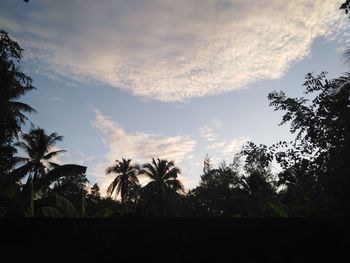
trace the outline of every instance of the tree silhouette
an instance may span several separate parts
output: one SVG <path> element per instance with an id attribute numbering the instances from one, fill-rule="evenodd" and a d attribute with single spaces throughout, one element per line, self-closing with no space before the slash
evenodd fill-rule
<path id="1" fill-rule="evenodd" d="M 269 94 L 270 105 L 275 107 L 275 110 L 281 110 L 286 111 L 282 119 L 282 123 L 291 122 L 291 132 L 296 134 L 296 138 L 288 150 L 276 152 L 276 159 L 285 170 L 279 175 L 281 182 L 285 182 L 290 190 L 309 188 L 308 202 L 313 205 L 319 213 L 327 213 L 324 209 L 334 212 L 345 208 L 349 211 L 348 203 L 350 196 L 348 189 L 350 185 L 350 154 L 350 103 L 349 99 L 350 93 L 350 74 L 328 81 L 324 72 L 319 75 L 308 74 L 304 85 L 306 89 L 305 94 L 312 98 L 289 98 L 282 92 L 273 92 Z M 304 197 L 306 193 L 299 193 L 295 194 Z"/>
<path id="2" fill-rule="evenodd" d="M 107 195 L 111 196 L 115 190 L 116 197 L 120 192 L 121 196 L 121 201 L 123 205 L 127 200 L 130 200 L 132 198 L 130 194 L 132 189 L 133 189 L 139 184 L 137 176 L 138 172 L 138 167 L 131 164 L 131 159 L 125 160 L 127 159 L 122 158 L 122 161 L 116 160 L 116 163 L 112 166 L 107 168 L 106 173 L 108 174 L 113 173 L 117 174 L 117 176 L 110 185 L 107 190 Z"/>
<path id="3" fill-rule="evenodd" d="M 100 199 L 101 198 L 100 189 L 100 188 L 96 182 L 91 188 L 89 196 L 91 199 L 95 200 L 95 201 Z"/>
<path id="4" fill-rule="evenodd" d="M 89 181 L 86 177 L 86 173 L 76 173 L 78 174 L 73 174 L 69 176 L 62 177 L 55 181 L 53 186 L 47 191 L 47 195 L 57 194 L 68 199 L 73 205 L 77 206 L 81 206 L 81 202 L 82 198 L 87 199 L 88 197 L 88 185 Z"/>
<path id="5" fill-rule="evenodd" d="M 18 43 L 12 40 L 5 31 L 0 30 L 0 85 L 1 89 L 0 104 L 0 169 L 0 185 L 7 184 L 11 181 L 9 174 L 15 163 L 13 156 L 16 150 L 12 145 L 13 140 L 21 129 L 21 126 L 27 119 L 24 113 L 34 112 L 34 109 L 24 103 L 17 101 L 17 99 L 29 91 L 35 88 L 32 85 L 32 79 L 19 70 L 17 64 L 21 61 L 23 49 L 18 44 Z"/>
<path id="6" fill-rule="evenodd" d="M 32 85 L 32 79 L 18 69 L 18 65 L 21 60 L 23 49 L 14 41 L 8 36 L 7 32 L 0 30 L 0 93 L 1 91 L 0 100 L 0 207 L 17 207 L 21 204 L 16 204 L 13 197 L 18 195 L 20 190 L 12 173 L 12 171 L 16 164 L 16 159 L 13 157 L 16 152 L 13 142 L 14 139 L 21 130 L 21 127 L 27 119 L 24 113 L 34 112 L 33 108 L 26 104 L 17 100 L 28 91 L 35 89 Z"/>
<path id="7" fill-rule="evenodd" d="M 141 193 L 141 198 L 143 205 L 149 213 L 149 214 L 159 216 L 165 216 L 174 213 L 176 203 L 176 199 L 179 193 L 184 193 L 184 188 L 180 180 L 177 178 L 180 173 L 180 169 L 176 167 L 172 161 L 168 161 L 163 159 L 156 159 L 152 158 L 152 162 L 143 165 L 142 169 L 140 170 L 140 174 L 147 176 L 151 180 L 146 186 L 142 188 Z"/>
<path id="8" fill-rule="evenodd" d="M 22 141 L 16 143 L 16 146 L 22 149 L 26 153 L 27 157 L 17 157 L 17 161 L 24 163 L 24 165 L 15 170 L 18 179 L 22 179 L 26 175 L 28 174 L 28 181 L 32 181 L 35 183 L 40 177 L 44 176 L 49 168 L 54 168 L 59 166 L 59 165 L 51 161 L 51 159 L 61 153 L 65 152 L 65 150 L 50 151 L 57 142 L 62 141 L 63 137 L 58 135 L 57 133 L 52 133 L 48 136 L 45 132 L 44 129 L 32 127 L 28 134 L 22 134 Z"/>

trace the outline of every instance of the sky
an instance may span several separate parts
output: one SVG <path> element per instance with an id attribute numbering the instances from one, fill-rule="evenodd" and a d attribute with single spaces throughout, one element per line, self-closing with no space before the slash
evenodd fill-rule
<path id="1" fill-rule="evenodd" d="M 281 140 L 292 140 L 288 126 L 279 126 L 282 114 L 270 107 L 266 95 L 275 90 L 281 90 L 294 97 L 302 96 L 304 76 L 309 72 L 327 71 L 330 78 L 338 76 L 348 70 L 341 55 L 348 46 L 349 20 L 339 8 L 342 1 L 328 0 L 295 0 L 291 1 L 271 0 L 84 0 L 32 0 L 27 4 L 22 1 L 0 0 L 0 27 L 6 30 L 25 50 L 20 69 L 33 78 L 36 89 L 20 99 L 38 111 L 28 117 L 32 123 L 45 129 L 47 133 L 56 132 L 65 137 L 56 147 L 68 151 L 56 160 L 61 163 L 74 163 L 88 166 L 87 176 L 91 183 L 99 183 L 103 194 L 113 179 L 113 175 L 106 175 L 105 170 L 117 159 L 130 158 L 136 163 L 145 163 L 156 157 L 173 160 L 182 172 L 180 178 L 188 191 L 199 183 L 205 156 L 209 154 L 215 166 L 223 160 L 230 162 L 246 141 L 270 145 Z"/>

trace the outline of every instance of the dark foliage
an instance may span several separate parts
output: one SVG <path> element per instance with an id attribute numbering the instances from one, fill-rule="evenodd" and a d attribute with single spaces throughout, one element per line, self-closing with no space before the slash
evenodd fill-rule
<path id="1" fill-rule="evenodd" d="M 35 89 L 32 85 L 32 79 L 18 69 L 18 63 L 21 61 L 23 49 L 18 44 L 18 43 L 12 40 L 5 31 L 1 30 L 0 33 L 0 206 L 8 206 L 12 203 L 12 198 L 19 190 L 15 183 L 15 179 L 11 173 L 16 163 L 17 159 L 13 157 L 16 152 L 13 141 L 21 130 L 21 127 L 27 119 L 24 113 L 34 112 L 34 109 L 28 105 L 18 101 L 18 99 L 28 91 Z"/>

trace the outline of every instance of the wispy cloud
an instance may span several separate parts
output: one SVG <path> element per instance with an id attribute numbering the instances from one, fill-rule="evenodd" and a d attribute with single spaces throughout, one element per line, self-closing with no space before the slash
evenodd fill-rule
<path id="1" fill-rule="evenodd" d="M 142 164 L 151 161 L 152 157 L 157 157 L 175 161 L 175 164 L 181 167 L 181 164 L 187 157 L 191 159 L 196 143 L 197 142 L 187 136 L 163 136 L 146 132 L 127 132 L 122 128 L 120 124 L 113 120 L 108 116 L 102 114 L 99 110 L 95 110 L 95 118 L 92 125 L 101 132 L 107 148 L 107 152 L 105 157 L 105 161 L 96 164 L 92 171 L 101 185 L 101 188 L 104 192 L 114 175 L 108 176 L 104 176 L 106 167 L 112 165 L 116 159 L 126 158 L 130 158 L 136 163 Z M 180 178 L 187 187 L 192 186 L 193 182 L 183 174 Z M 143 179 L 142 183 L 146 183 L 146 179 Z"/>
<path id="2" fill-rule="evenodd" d="M 179 0 L 175 1 L 153 0 L 118 1 L 107 0 L 101 1 L 90 0 L 82 1 L 55 1 L 39 0 L 35 2 L 38 9 L 17 14 L 18 20 L 13 20 L 18 9 L 12 12 L 4 11 L 1 20 L 6 28 L 17 33 L 27 51 L 26 55 L 40 70 L 53 72 L 79 80 L 97 80 L 141 97 L 166 101 L 182 101 L 190 98 L 218 94 L 242 88 L 259 80 L 281 78 L 291 64 L 302 59 L 309 54 L 312 41 L 318 37 L 334 37 L 343 25 L 339 18 L 344 15 L 338 9 L 341 0 L 298 0 L 290 1 L 272 0 L 268 1 L 254 0 L 247 1 L 237 0 Z"/>
<path id="3" fill-rule="evenodd" d="M 235 153 L 236 153 L 241 150 L 242 146 L 248 141 L 251 139 L 248 137 L 239 137 L 229 140 L 222 140 L 216 141 L 208 146 L 207 149 L 210 150 L 215 150 L 224 154 L 225 155 L 232 155 Z"/>
<path id="4" fill-rule="evenodd" d="M 250 140 L 250 138 L 246 136 L 239 137 L 230 139 L 222 139 L 218 133 L 222 126 L 222 123 L 218 120 L 213 119 L 209 123 L 202 126 L 198 128 L 199 135 L 203 138 L 209 143 L 206 147 L 207 150 L 213 150 L 219 153 L 224 156 L 233 154 L 239 151 L 246 142 Z"/>
<path id="5" fill-rule="evenodd" d="M 212 120 L 212 121 L 205 125 L 198 128 L 198 129 L 200 136 L 210 142 L 217 140 L 217 129 L 218 131 L 221 127 L 221 122 L 217 120 Z"/>

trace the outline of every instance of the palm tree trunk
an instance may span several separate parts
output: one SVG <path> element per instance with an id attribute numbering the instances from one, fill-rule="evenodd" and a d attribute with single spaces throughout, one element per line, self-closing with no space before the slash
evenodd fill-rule
<path id="1" fill-rule="evenodd" d="M 28 213 L 28 217 L 34 217 L 34 198 L 33 194 L 34 196 L 33 189 L 33 183 L 32 179 L 29 183 L 30 188 L 29 205 Z"/>

